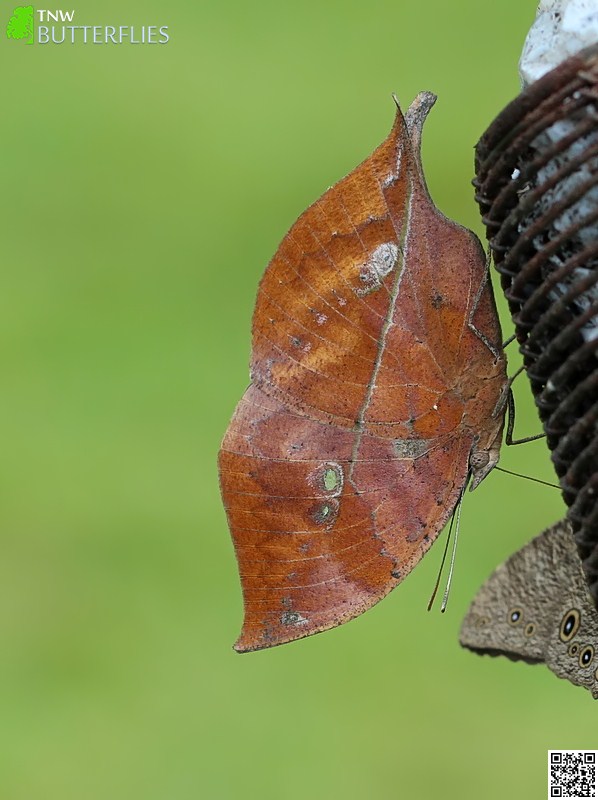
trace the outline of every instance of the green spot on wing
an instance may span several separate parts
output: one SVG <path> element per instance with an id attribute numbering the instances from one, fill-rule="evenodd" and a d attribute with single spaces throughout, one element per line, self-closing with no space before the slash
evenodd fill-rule
<path id="1" fill-rule="evenodd" d="M 339 481 L 338 476 L 336 470 L 330 468 L 326 468 L 324 475 L 324 486 L 327 491 L 331 491 L 335 489 L 338 485 Z"/>

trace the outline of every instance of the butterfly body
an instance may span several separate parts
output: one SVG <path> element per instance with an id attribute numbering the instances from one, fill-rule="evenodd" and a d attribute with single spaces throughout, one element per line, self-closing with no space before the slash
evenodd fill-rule
<path id="1" fill-rule="evenodd" d="M 435 98 L 422 93 L 404 118 L 399 110 L 390 136 L 365 162 L 327 192 L 300 217 L 284 239 L 261 280 L 253 323 L 251 384 L 235 411 L 220 452 L 221 487 L 239 564 L 245 603 L 245 622 L 236 650 L 260 649 L 321 631 L 353 618 L 379 600 L 410 572 L 435 540 L 454 508 L 471 471 L 476 485 L 497 461 L 504 415 L 502 408 L 506 379 L 500 330 L 482 247 L 472 233 L 444 217 L 433 204 L 425 186 L 419 153 L 422 124 Z"/>
<path id="2" fill-rule="evenodd" d="M 595 651 L 598 646 L 598 614 L 591 598 L 569 524 L 564 521 L 551 527 L 514 554 L 494 572 L 478 592 L 462 624 L 460 641 L 463 646 L 481 654 L 503 655 L 530 663 L 545 663 L 557 676 L 588 689 L 598 700 L 598 666 Z"/>

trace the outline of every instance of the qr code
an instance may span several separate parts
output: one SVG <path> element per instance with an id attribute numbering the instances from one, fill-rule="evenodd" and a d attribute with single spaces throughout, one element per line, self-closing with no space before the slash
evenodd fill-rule
<path id="1" fill-rule="evenodd" d="M 548 755 L 548 764 L 549 798 L 562 798 L 562 800 L 575 800 L 579 798 L 596 798 L 596 758 L 598 751 L 594 750 L 561 751 L 549 750 Z"/>

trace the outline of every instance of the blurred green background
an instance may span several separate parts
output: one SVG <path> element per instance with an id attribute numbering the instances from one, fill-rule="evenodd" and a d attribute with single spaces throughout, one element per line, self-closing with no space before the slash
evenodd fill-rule
<path id="1" fill-rule="evenodd" d="M 165 800 L 196 798 L 462 798 L 545 797 L 547 748 L 596 748 L 596 708 L 588 692 L 557 680 L 547 669 L 476 657 L 457 646 L 459 622 L 479 585 L 500 561 L 564 512 L 559 492 L 494 472 L 465 502 L 455 582 L 447 614 L 425 612 L 442 551 L 438 545 L 398 590 L 358 620 L 321 636 L 243 657 L 230 649 L 241 625 L 242 605 L 235 561 L 219 497 L 215 460 L 221 436 L 248 380 L 250 320 L 259 277 L 285 231 L 305 207 L 364 158 L 386 136 L 393 118 L 392 90 L 406 106 L 420 89 L 440 95 L 424 132 L 424 161 L 433 197 L 443 212 L 482 233 L 470 183 L 474 143 L 493 117 L 518 90 L 516 61 L 536 8 L 533 0 L 396 2 L 204 3 L 110 2 L 77 4 L 75 24 L 169 25 L 168 46 L 32 46 L 0 37 L 3 83 L 0 318 L 2 359 L 0 493 L 0 795 L 3 800 Z M 549 479 L 553 476 L 544 442 L 503 450 L 502 466 Z M 540 430 L 524 378 L 518 384 L 518 435 Z M 512 331 L 500 299 L 505 335 Z M 3 27 L 14 6 L 4 4 Z M 511 371 L 520 362 L 511 347 Z"/>

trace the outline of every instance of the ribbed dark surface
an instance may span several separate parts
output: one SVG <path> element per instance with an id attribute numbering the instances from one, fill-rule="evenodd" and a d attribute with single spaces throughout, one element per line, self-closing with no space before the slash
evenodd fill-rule
<path id="1" fill-rule="evenodd" d="M 494 120 L 476 147 L 476 194 L 500 279 L 509 305 L 527 372 L 571 520 L 592 595 L 598 607 L 598 188 L 598 68 L 598 46 L 580 52 L 524 91 Z"/>

